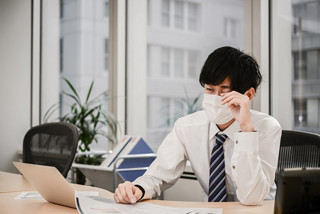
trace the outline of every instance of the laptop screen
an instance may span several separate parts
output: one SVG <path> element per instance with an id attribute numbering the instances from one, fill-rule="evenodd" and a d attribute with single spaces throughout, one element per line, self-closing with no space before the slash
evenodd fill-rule
<path id="1" fill-rule="evenodd" d="M 303 169 L 285 169 L 280 172 L 277 187 L 274 210 L 274 214 L 293 214 L 316 213 L 320 213 L 320 168 L 315 168 Z"/>

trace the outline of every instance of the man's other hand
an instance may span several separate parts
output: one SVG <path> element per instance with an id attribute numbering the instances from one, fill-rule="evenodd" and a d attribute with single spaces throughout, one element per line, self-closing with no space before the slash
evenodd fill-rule
<path id="1" fill-rule="evenodd" d="M 127 181 L 126 182 L 119 184 L 117 189 L 116 189 L 113 198 L 114 196 L 114 200 L 118 203 L 122 203 L 129 204 L 135 203 L 141 198 L 143 193 L 142 192 L 138 187 L 134 186 L 131 182 Z"/>

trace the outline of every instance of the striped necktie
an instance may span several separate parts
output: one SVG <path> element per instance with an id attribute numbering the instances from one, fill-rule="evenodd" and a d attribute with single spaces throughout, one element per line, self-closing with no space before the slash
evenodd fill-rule
<path id="1" fill-rule="evenodd" d="M 226 139 L 227 139 L 227 135 L 223 134 L 218 134 L 217 132 L 216 137 L 216 144 L 212 150 L 211 154 L 210 165 L 209 187 L 208 201 L 211 202 L 217 202 L 226 201 L 226 191 L 225 172 L 225 168 L 224 155 L 223 144 Z"/>

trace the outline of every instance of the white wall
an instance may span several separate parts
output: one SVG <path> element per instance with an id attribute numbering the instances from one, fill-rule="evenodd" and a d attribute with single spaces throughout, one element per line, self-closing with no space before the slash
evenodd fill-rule
<path id="1" fill-rule="evenodd" d="M 32 15 L 32 4 L 31 0 L 7 0 L 0 2 L 0 79 L 1 101 L 0 110 L 2 117 L 0 129 L 0 171 L 17 172 L 11 162 L 21 159 L 23 140 L 24 136 L 31 126 L 40 124 L 40 103 L 42 106 L 42 117 L 49 104 L 58 102 L 58 96 L 52 93 L 52 90 L 58 90 L 59 84 L 59 0 L 42 0 L 43 13 L 42 26 L 42 45 L 40 38 L 40 0 L 33 0 L 33 18 Z M 40 85 L 40 80 L 41 76 L 43 81 L 42 83 L 45 90 L 41 90 Z M 40 64 L 41 59 L 40 54 L 42 54 L 42 63 Z"/>
<path id="2" fill-rule="evenodd" d="M 31 0 L 12 0 L 8 1 L 0 1 L 0 69 L 0 98 L 1 102 L 0 109 L 1 114 L 0 139 L 0 171 L 15 171 L 11 162 L 18 159 L 17 150 L 21 147 L 23 139 L 24 133 L 29 129 L 30 125 L 31 75 Z"/>

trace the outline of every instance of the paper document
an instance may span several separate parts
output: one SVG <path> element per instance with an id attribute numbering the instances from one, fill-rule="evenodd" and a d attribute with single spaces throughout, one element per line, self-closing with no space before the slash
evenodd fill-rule
<path id="1" fill-rule="evenodd" d="M 14 198 L 17 199 L 41 199 L 43 198 L 39 192 L 35 191 L 30 191 L 26 192 L 22 192 Z M 83 194 L 81 195 L 92 196 L 98 196 L 99 194 L 99 192 L 95 191 L 78 191 L 76 192 Z"/>
<path id="2" fill-rule="evenodd" d="M 36 191 L 33 191 L 29 192 L 21 192 L 17 197 L 16 195 L 15 199 L 39 199 L 44 198 L 39 194 L 40 193 Z"/>
<path id="3" fill-rule="evenodd" d="M 77 209 L 80 214 L 118 214 L 122 213 L 139 214 L 151 214 L 149 213 L 158 214 L 164 214 L 162 213 L 171 214 L 222 214 L 222 208 L 176 208 L 165 206 L 156 205 L 148 202 L 141 202 L 134 204 L 117 204 L 114 200 L 95 196 L 86 196 L 76 193 L 75 197 Z"/>

